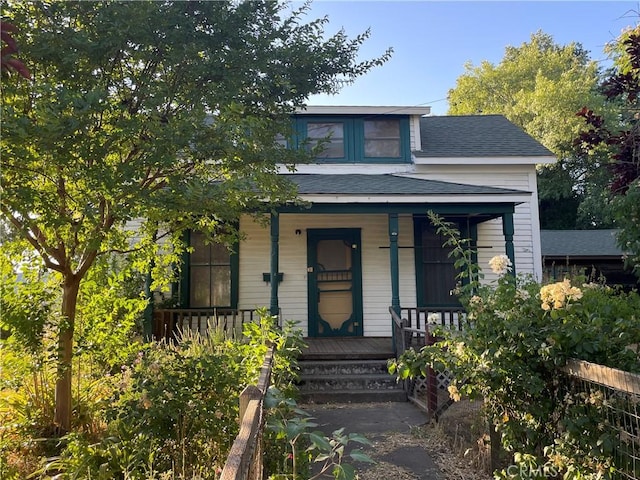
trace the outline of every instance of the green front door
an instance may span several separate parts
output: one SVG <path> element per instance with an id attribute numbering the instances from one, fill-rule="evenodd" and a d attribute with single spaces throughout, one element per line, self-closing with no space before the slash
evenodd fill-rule
<path id="1" fill-rule="evenodd" d="M 308 234 L 308 264 L 309 337 L 349 336 L 363 336 L 362 316 L 362 296 L 360 234 L 360 229 L 309 229 Z"/>

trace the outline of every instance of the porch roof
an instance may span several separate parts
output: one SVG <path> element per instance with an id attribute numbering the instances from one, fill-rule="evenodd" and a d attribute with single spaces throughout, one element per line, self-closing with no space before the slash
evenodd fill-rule
<path id="1" fill-rule="evenodd" d="M 487 196 L 497 196 L 530 195 L 530 192 L 518 190 L 493 187 L 472 185 L 409 177 L 390 174 L 377 175 L 357 174 L 288 174 L 283 176 L 297 185 L 299 195 L 322 195 L 359 196 L 364 195 L 387 196 Z"/>

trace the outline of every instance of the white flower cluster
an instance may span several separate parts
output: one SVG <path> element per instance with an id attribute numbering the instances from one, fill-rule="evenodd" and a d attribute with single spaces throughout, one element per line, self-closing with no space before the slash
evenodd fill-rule
<path id="1" fill-rule="evenodd" d="M 494 273 L 498 275 L 503 275 L 507 272 L 512 271 L 512 263 L 507 255 L 502 254 L 495 256 L 489 261 L 489 265 Z"/>
<path id="2" fill-rule="evenodd" d="M 570 300 L 579 300 L 583 295 L 581 290 L 576 287 L 572 287 L 569 279 L 565 279 L 564 281 L 544 286 L 540 289 L 541 308 L 546 311 L 553 309 L 560 309 L 566 306 Z"/>

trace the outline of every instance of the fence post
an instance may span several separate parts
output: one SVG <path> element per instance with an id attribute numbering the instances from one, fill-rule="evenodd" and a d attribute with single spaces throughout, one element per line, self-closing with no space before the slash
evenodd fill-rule
<path id="1" fill-rule="evenodd" d="M 239 417 L 238 422 L 241 424 L 244 417 L 250 401 L 253 400 L 260 400 L 262 393 L 258 387 L 254 385 L 247 385 L 241 393 L 239 399 Z"/>
<path id="2" fill-rule="evenodd" d="M 490 452 L 490 467 L 492 472 L 500 468 L 501 450 L 502 449 L 501 442 L 501 435 L 496 431 L 496 427 L 494 423 L 492 417 L 489 421 L 488 430 L 489 428 Z"/>
<path id="3" fill-rule="evenodd" d="M 429 365 L 427 375 L 427 383 L 428 405 L 428 409 L 432 414 L 438 410 L 438 391 L 436 373 L 434 369 Z M 426 317 L 424 324 L 425 328 L 425 342 L 428 347 L 436 343 L 436 339 L 429 330 L 429 326 Z"/>

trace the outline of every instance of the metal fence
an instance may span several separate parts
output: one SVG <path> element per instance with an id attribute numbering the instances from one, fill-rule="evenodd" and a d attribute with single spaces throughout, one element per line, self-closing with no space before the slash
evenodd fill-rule
<path id="1" fill-rule="evenodd" d="M 614 477 L 622 479 L 640 479 L 640 375 L 579 360 L 570 360 L 562 370 L 564 377 L 564 386 L 567 393 L 566 402 L 582 402 L 598 412 L 596 432 L 591 432 L 597 439 L 598 445 L 606 452 L 611 452 L 613 465 L 615 469 Z"/>

